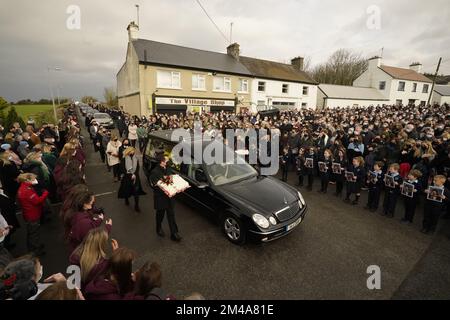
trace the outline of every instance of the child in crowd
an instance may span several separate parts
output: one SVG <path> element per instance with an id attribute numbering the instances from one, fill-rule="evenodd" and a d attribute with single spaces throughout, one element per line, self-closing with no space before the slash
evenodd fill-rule
<path id="1" fill-rule="evenodd" d="M 339 164 L 341 168 L 340 172 L 335 172 L 333 173 L 335 182 L 336 182 L 336 191 L 335 195 L 339 197 L 341 196 L 344 184 L 344 179 L 345 179 L 344 175 L 347 162 L 345 149 L 340 148 L 337 153 L 337 158 L 336 156 L 333 163 L 337 165 L 338 164 Z"/>
<path id="2" fill-rule="evenodd" d="M 400 186 L 403 181 L 399 173 L 399 164 L 395 163 L 389 166 L 389 171 L 385 178 L 385 182 L 386 186 L 385 196 L 383 206 L 383 214 L 388 217 L 393 218 L 395 214 L 395 210 L 398 197 L 400 193 Z M 386 182 L 390 180 L 387 176 L 393 179 L 393 184 L 389 185 Z"/>
<path id="3" fill-rule="evenodd" d="M 296 167 L 298 178 L 298 185 L 299 187 L 303 187 L 304 184 L 303 183 L 305 171 L 304 162 L 305 164 L 305 149 L 300 147 L 296 162 Z"/>
<path id="4" fill-rule="evenodd" d="M 321 188 L 318 192 L 326 194 L 327 192 L 328 185 L 329 183 L 333 160 L 332 162 L 332 155 L 331 150 L 327 149 L 326 149 L 322 158 L 321 157 L 322 167 L 319 164 L 319 171 L 321 182 Z"/>
<path id="5" fill-rule="evenodd" d="M 307 175 L 308 179 L 308 184 L 307 189 L 312 192 L 314 180 L 314 175 L 316 170 L 317 164 L 317 157 L 315 151 L 313 147 L 310 147 L 306 153 L 305 157 L 305 161 L 304 165 L 305 169 L 305 174 Z"/>
<path id="6" fill-rule="evenodd" d="M 368 174 L 367 184 L 368 188 L 368 201 L 365 209 L 375 212 L 378 210 L 379 203 L 381 192 L 384 182 L 384 174 L 382 170 L 384 163 L 378 160 L 373 167 L 373 172 Z"/>
<path id="7" fill-rule="evenodd" d="M 414 169 L 409 172 L 406 179 L 401 187 L 405 202 L 405 213 L 404 217 L 401 221 L 404 223 L 412 224 L 415 213 L 416 208 L 419 198 L 420 192 L 422 189 L 421 184 L 418 180 L 422 177 L 422 173 L 418 170 Z M 406 193 L 405 183 L 409 183 L 413 186 L 412 193 Z"/>
<path id="8" fill-rule="evenodd" d="M 40 238 L 40 222 L 43 210 L 44 203 L 49 194 L 48 190 L 43 190 L 42 194 L 40 195 L 35 191 L 34 186 L 38 185 L 37 176 L 31 173 L 27 173 L 19 175 L 18 179 L 21 184 L 17 196 L 18 201 L 21 205 L 23 217 L 26 223 L 27 235 L 27 248 L 29 252 L 33 252 L 37 256 L 41 256 L 45 254 Z"/>
<path id="9" fill-rule="evenodd" d="M 436 175 L 433 180 L 433 186 L 430 186 L 425 192 L 427 195 L 427 199 L 425 202 L 424 211 L 423 228 L 420 232 L 427 234 L 435 232 L 438 220 L 443 211 L 450 196 L 450 191 L 444 185 L 446 181 L 446 177 L 442 175 Z"/>
<path id="10" fill-rule="evenodd" d="M 283 182 L 287 182 L 288 173 L 289 161 L 290 157 L 289 156 L 289 148 L 287 147 L 285 147 L 282 152 L 281 157 L 280 155 L 279 160 L 280 168 L 282 172 L 282 180 Z"/>
<path id="11" fill-rule="evenodd" d="M 352 194 L 355 194 L 355 199 L 351 203 L 353 205 L 357 205 L 359 201 L 361 189 L 364 179 L 365 175 L 364 162 L 363 158 L 360 156 L 354 158 L 348 170 L 349 173 L 353 173 L 353 180 L 347 180 L 347 192 L 346 197 L 343 201 L 350 203 L 351 200 L 350 198 Z"/>

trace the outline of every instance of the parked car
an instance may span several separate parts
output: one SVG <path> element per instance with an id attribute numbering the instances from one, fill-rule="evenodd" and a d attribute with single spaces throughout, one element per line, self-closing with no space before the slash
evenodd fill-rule
<path id="1" fill-rule="evenodd" d="M 196 209 L 203 209 L 214 217 L 220 224 L 222 230 L 228 240 L 235 244 L 242 244 L 249 240 L 255 240 L 261 242 L 267 242 L 284 236 L 290 233 L 304 220 L 307 210 L 307 205 L 301 193 L 294 188 L 274 177 L 263 176 L 249 164 L 244 161 L 239 164 L 235 161 L 213 164 L 207 164 L 201 159 L 194 158 L 195 148 L 199 148 L 203 151 L 212 143 L 218 142 L 194 141 L 191 137 L 191 141 L 183 141 L 183 155 L 191 159 L 190 163 L 181 163 L 174 166 L 179 175 L 189 182 L 190 188 L 178 196 Z M 156 155 L 160 152 L 170 155 L 177 142 L 171 141 L 171 130 L 152 132 L 144 151 L 143 166 L 144 172 L 148 178 L 152 169 L 156 166 Z M 233 157 L 238 157 L 235 151 L 224 145 L 212 147 L 224 148 L 224 153 L 232 153 Z"/>
<path id="2" fill-rule="evenodd" d="M 112 129 L 115 127 L 113 119 L 109 116 L 109 114 L 104 113 L 100 113 L 96 112 L 98 113 L 94 113 L 93 118 L 92 120 L 96 122 L 101 126 L 105 127 L 106 128 Z"/>

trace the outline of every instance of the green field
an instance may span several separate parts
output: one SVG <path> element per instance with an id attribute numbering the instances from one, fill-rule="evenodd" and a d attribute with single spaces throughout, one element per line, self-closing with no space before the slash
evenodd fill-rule
<path id="1" fill-rule="evenodd" d="M 16 111 L 21 118 L 26 122 L 30 116 L 34 118 L 39 113 L 43 112 L 47 112 L 53 110 L 53 106 L 51 105 L 14 105 Z M 4 110 L 5 116 L 9 110 L 9 108 L 8 108 Z"/>

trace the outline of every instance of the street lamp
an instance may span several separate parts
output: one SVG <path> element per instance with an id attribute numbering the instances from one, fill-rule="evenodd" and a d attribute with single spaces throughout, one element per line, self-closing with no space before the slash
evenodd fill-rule
<path id="1" fill-rule="evenodd" d="M 59 67 L 47 67 L 48 75 L 48 82 L 51 96 L 52 100 L 54 115 L 55 121 L 55 125 L 57 125 L 58 124 L 57 115 L 56 109 L 54 96 L 53 93 L 53 89 L 52 89 L 50 73 L 52 71 L 59 71 L 63 70 Z"/>

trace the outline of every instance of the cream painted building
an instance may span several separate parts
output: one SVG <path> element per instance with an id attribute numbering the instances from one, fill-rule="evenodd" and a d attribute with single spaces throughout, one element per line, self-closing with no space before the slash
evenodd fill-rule
<path id="1" fill-rule="evenodd" d="M 228 54 L 219 53 L 195 49 L 147 40 L 138 39 L 138 26 L 132 22 L 128 27 L 129 40 L 126 59 L 124 64 L 117 74 L 117 86 L 119 105 L 123 107 L 124 111 L 141 116 L 156 113 L 177 113 L 189 111 L 201 112 L 206 111 L 234 111 L 243 108 L 251 108 L 251 88 L 252 74 L 238 61 L 239 45 L 234 44 L 227 48 Z"/>

